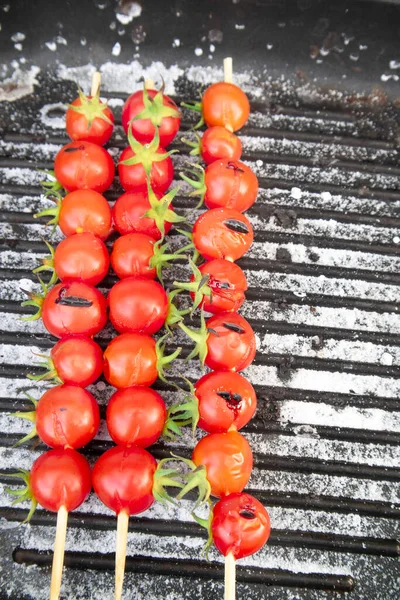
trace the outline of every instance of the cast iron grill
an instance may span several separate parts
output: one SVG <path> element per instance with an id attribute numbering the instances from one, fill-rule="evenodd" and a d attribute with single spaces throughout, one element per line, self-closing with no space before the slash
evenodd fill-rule
<path id="1" fill-rule="evenodd" d="M 398 128 L 395 110 L 349 109 L 345 101 L 298 104 L 278 91 L 269 103 L 253 102 L 251 122 L 243 129 L 244 158 L 258 173 L 261 188 L 258 202 L 249 213 L 255 226 L 255 244 L 240 264 L 246 270 L 250 287 L 242 313 L 253 324 L 259 343 L 256 360 L 247 372 L 257 391 L 259 406 L 256 416 L 244 430 L 254 450 L 255 470 L 248 488 L 270 509 L 273 531 L 267 548 L 238 567 L 238 598 L 331 599 L 346 591 L 350 599 L 397 599 L 399 492 L 399 415 L 400 335 L 399 294 L 400 192 L 397 140 Z M 40 200 L 40 169 L 50 169 L 57 149 L 68 140 L 62 130 L 52 127 L 49 119 L 59 117 L 58 103 L 74 97 L 74 84 L 59 83 L 54 93 L 51 76 L 45 76 L 36 96 L 14 104 L 11 110 L 21 115 L 22 130 L 3 118 L 0 166 L 0 197 L 2 204 L 1 306 L 0 411 L 1 476 L 0 515 L 2 519 L 1 597 L 38 600 L 47 588 L 56 516 L 38 509 L 29 528 L 13 528 L 26 514 L 25 508 L 12 508 L 4 487 L 16 483 L 6 475 L 18 468 L 29 468 L 43 446 L 32 449 L 12 448 L 27 428 L 7 414 L 27 407 L 25 390 L 37 397 L 44 384 L 31 384 L 25 374 L 35 371 L 33 352 L 46 351 L 55 343 L 39 323 L 18 320 L 30 311 L 19 306 L 24 297 L 20 287 L 34 287 L 31 270 L 47 252 L 41 238 L 50 232 L 32 216 L 45 202 Z M 181 599 L 222 597 L 223 564 L 215 552 L 208 563 L 200 554 L 205 535 L 184 510 L 157 507 L 130 521 L 125 598 Z M 63 589 L 65 598 L 112 599 L 114 555 L 115 518 L 92 496 L 88 504 L 70 516 Z M 152 450 L 157 459 L 168 455 L 171 448 L 188 457 L 194 443 L 189 434 L 172 445 L 159 442 Z M 92 461 L 111 445 L 103 426 L 97 439 L 84 451 Z M 178 212 L 195 214 L 185 186 L 175 202 Z M 92 388 L 103 409 L 111 389 L 102 380 Z M 200 374 L 197 366 L 178 360 L 176 370 L 195 380 Z M 120 149 L 126 145 L 119 118 L 110 147 Z M 108 92 L 118 117 L 126 95 Z M 172 388 L 157 385 L 169 403 L 175 398 Z M 188 275 L 185 265 L 177 265 L 173 275 L 178 280 Z M 175 343 L 184 346 L 183 357 L 190 350 L 186 339 L 177 333 Z M 104 346 L 113 334 L 109 328 L 97 337 Z M 187 101 L 191 91 L 181 82 L 180 93 Z M 112 202 L 120 192 L 116 185 L 107 196 Z M 111 274 L 100 289 L 109 289 L 115 279 Z M 180 137 L 175 146 L 185 153 Z M 183 130 L 191 127 L 186 114 Z M 179 236 L 170 236 L 173 246 Z M 176 162 L 183 167 L 185 156 Z"/>

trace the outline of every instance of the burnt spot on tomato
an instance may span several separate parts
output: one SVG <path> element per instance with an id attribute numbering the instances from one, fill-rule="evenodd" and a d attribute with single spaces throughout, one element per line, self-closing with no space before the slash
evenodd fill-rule
<path id="1" fill-rule="evenodd" d="M 227 228 L 236 233 L 247 234 L 249 234 L 249 230 L 245 223 L 241 221 L 234 219 L 227 219 L 223 221 L 223 223 Z"/>
<path id="2" fill-rule="evenodd" d="M 208 283 L 210 278 L 208 274 L 204 274 L 206 275 L 203 275 L 200 281 L 198 286 L 198 290 L 200 290 L 204 285 Z"/>
<path id="3" fill-rule="evenodd" d="M 232 394 L 231 392 L 227 391 L 219 391 L 221 392 L 217 392 L 217 395 L 224 399 L 227 403 L 236 406 L 242 401 L 242 397 L 241 395 L 236 393 Z"/>
<path id="4" fill-rule="evenodd" d="M 65 296 L 65 294 L 62 298 L 58 297 L 55 301 L 56 304 L 60 304 L 64 306 L 83 308 L 91 307 L 94 303 L 92 301 L 85 298 L 74 296 Z"/>
<path id="5" fill-rule="evenodd" d="M 246 330 L 238 325 L 234 323 L 226 322 L 224 322 L 223 325 L 225 328 L 236 333 L 241 334 L 239 335 L 246 333 Z"/>
<path id="6" fill-rule="evenodd" d="M 248 508 L 245 508 L 239 511 L 239 515 L 244 518 L 249 520 L 257 518 L 255 513 L 252 509 Z"/>
<path id="7" fill-rule="evenodd" d="M 218 337 L 220 337 L 218 332 L 215 329 L 211 328 L 207 328 L 208 333 L 211 333 Z"/>
<path id="8" fill-rule="evenodd" d="M 65 407 L 60 407 L 59 410 L 61 412 L 62 412 L 69 410 Z"/>
<path id="9" fill-rule="evenodd" d="M 78 147 L 73 147 L 65 148 L 64 153 L 69 153 L 84 150 L 84 146 L 82 145 Z"/>
<path id="10" fill-rule="evenodd" d="M 238 163 L 232 162 L 234 161 L 229 161 L 226 167 L 227 169 L 231 169 L 237 172 L 243 173 L 244 171 L 244 170 L 240 168 L 237 164 Z"/>

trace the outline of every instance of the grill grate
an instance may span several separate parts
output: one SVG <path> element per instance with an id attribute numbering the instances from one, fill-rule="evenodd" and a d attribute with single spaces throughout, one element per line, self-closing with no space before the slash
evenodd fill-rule
<path id="1" fill-rule="evenodd" d="M 256 170 L 260 181 L 260 199 L 250 212 L 255 229 L 255 244 L 240 264 L 246 269 L 250 288 L 242 313 L 252 324 L 258 337 L 258 354 L 247 374 L 256 387 L 259 403 L 257 415 L 244 430 L 255 452 L 255 468 L 248 489 L 270 508 L 273 531 L 267 548 L 238 567 L 238 598 L 328 600 L 345 591 L 352 600 L 397 598 L 396 583 L 400 505 L 400 419 L 399 415 L 400 335 L 399 294 L 400 194 L 396 112 L 347 109 L 345 101 L 326 107 L 282 99 L 253 104 L 251 121 L 243 131 L 244 159 Z M 41 79 L 40 95 L 15 103 L 4 112 L 0 150 L 1 254 L 0 320 L 1 340 L 0 367 L 0 512 L 3 541 L 0 590 L 15 600 L 40 599 L 47 586 L 56 517 L 39 509 L 28 528 L 13 527 L 26 515 L 22 508 L 11 508 L 4 487 L 12 481 L 6 475 L 17 467 L 28 468 L 42 449 L 12 448 L 26 427 L 6 414 L 26 407 L 25 391 L 45 389 L 42 383 L 32 385 L 24 376 L 32 370 L 32 351 L 48 350 L 54 342 L 39 323 L 17 320 L 30 311 L 19 306 L 24 297 L 21 287 L 30 289 L 35 286 L 31 270 L 47 249 L 40 239 L 49 232 L 32 217 L 41 205 L 38 168 L 49 169 L 57 149 L 67 141 L 60 124 L 60 100 L 73 96 L 73 84 L 58 83 L 56 87 L 49 76 Z M 152 507 L 144 516 L 130 520 L 125 598 L 184 599 L 221 597 L 223 564 L 215 552 L 209 564 L 199 556 L 204 539 L 201 529 L 188 517 L 189 499 L 179 508 Z M 87 504 L 70 516 L 64 581 L 65 598 L 112 599 L 115 519 L 92 495 Z M 103 425 L 97 438 L 86 450 L 92 461 L 111 444 Z M 92 387 L 103 409 L 111 392 L 104 380 Z M 176 368 L 195 381 L 200 373 L 195 363 L 186 366 L 178 359 Z M 182 214 L 192 210 L 184 185 L 175 205 Z M 186 457 L 195 442 L 187 435 L 172 446 Z M 121 149 L 125 144 L 119 119 L 110 147 Z M 118 117 L 125 94 L 107 94 Z M 171 447 L 158 442 L 153 455 L 164 458 Z M 174 401 L 174 391 L 158 385 L 168 403 Z M 174 278 L 182 280 L 187 274 L 185 265 L 177 265 Z M 99 343 L 104 346 L 112 334 L 110 328 L 99 335 Z M 21 119 L 21 130 L 7 118 L 7 110 Z M 177 341 L 188 354 L 187 341 L 177 333 Z M 112 202 L 120 194 L 117 187 L 107 195 Z M 111 275 L 103 282 L 106 290 L 114 279 Z M 180 139 L 174 146 L 184 151 Z M 190 97 L 181 84 L 181 95 Z M 179 236 L 170 236 L 173 245 Z"/>

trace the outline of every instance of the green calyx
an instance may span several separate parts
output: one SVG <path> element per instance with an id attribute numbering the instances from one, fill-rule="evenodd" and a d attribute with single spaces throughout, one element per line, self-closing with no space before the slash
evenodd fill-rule
<path id="1" fill-rule="evenodd" d="M 211 493 L 211 486 L 207 478 L 206 466 L 202 465 L 197 466 L 192 460 L 172 455 L 175 459 L 186 464 L 190 469 L 188 473 L 182 477 L 186 484 L 178 494 L 177 499 L 180 500 L 192 490 L 197 490 L 197 499 L 195 505 L 194 510 L 209 500 Z"/>
<path id="2" fill-rule="evenodd" d="M 29 512 L 26 518 L 22 523 L 28 523 L 31 519 L 36 509 L 38 503 L 34 497 L 30 484 L 30 475 L 29 471 L 21 469 L 16 473 L 11 474 L 7 474 L 8 477 L 13 477 L 22 480 L 25 484 L 24 488 L 16 490 L 6 488 L 6 492 L 16 497 L 11 505 L 13 506 L 21 502 L 26 501 L 31 501 L 31 506 Z"/>
<path id="3" fill-rule="evenodd" d="M 200 517 L 196 514 L 194 509 L 191 514 L 194 520 L 208 532 L 208 538 L 202 550 L 202 554 L 204 555 L 207 560 L 209 560 L 208 556 L 210 547 L 212 546 L 213 542 L 212 527 L 211 529 L 213 518 L 213 504 L 209 498 L 207 502 L 209 509 L 208 518 L 206 519 Z"/>
<path id="4" fill-rule="evenodd" d="M 209 275 L 203 275 L 192 259 L 189 258 L 189 263 L 194 276 L 194 280 L 190 282 L 180 282 L 174 281 L 173 284 L 177 289 L 183 291 L 183 290 L 191 292 L 194 294 L 193 303 L 191 314 L 201 305 L 205 296 L 211 300 L 212 296 L 212 291 L 208 284 L 209 280 Z"/>
<path id="5" fill-rule="evenodd" d="M 80 105 L 69 104 L 68 109 L 83 115 L 87 119 L 88 125 L 88 129 L 90 128 L 95 118 L 99 118 L 105 121 L 110 125 L 113 125 L 113 123 L 106 113 L 107 106 L 107 102 L 103 103 L 100 100 L 100 94 L 98 89 L 96 93 L 93 97 L 86 96 L 78 85 L 78 92 L 81 103 Z"/>
<path id="6" fill-rule="evenodd" d="M 57 197 L 53 195 L 52 199 L 56 204 L 56 206 L 42 211 L 33 215 L 35 219 L 41 217 L 46 217 L 48 216 L 52 218 L 46 223 L 46 226 L 54 225 L 51 232 L 51 236 L 53 234 L 58 224 L 59 220 L 60 212 L 62 204 L 62 200 L 61 196 Z"/>
<path id="7" fill-rule="evenodd" d="M 185 221 L 185 217 L 178 216 L 170 207 L 170 204 L 176 195 L 179 189 L 178 187 L 172 189 L 160 199 L 157 198 L 148 181 L 148 197 L 151 208 L 143 216 L 153 219 L 155 222 L 156 226 L 162 235 L 162 240 L 165 235 L 165 222 L 176 223 Z"/>
<path id="8" fill-rule="evenodd" d="M 179 252 L 185 252 L 192 249 L 193 253 L 191 259 L 196 265 L 200 257 L 200 254 L 194 245 L 193 240 L 193 235 L 191 231 L 189 231 L 182 229 L 176 228 L 176 229 L 180 234 L 184 236 L 189 240 L 189 244 L 188 244 L 180 249 Z"/>
<path id="9" fill-rule="evenodd" d="M 47 247 L 50 253 L 50 255 L 43 258 L 42 261 L 42 265 L 41 265 L 33 270 L 34 274 L 45 271 L 49 271 L 52 273 L 51 278 L 48 284 L 47 283 L 48 287 L 52 286 L 57 282 L 58 278 L 57 274 L 55 270 L 54 260 L 55 252 L 53 247 L 45 240 L 43 240 Z"/>
<path id="10" fill-rule="evenodd" d="M 154 244 L 154 251 L 153 255 L 150 260 L 149 266 L 156 269 L 157 277 L 163 285 L 163 281 L 162 272 L 163 268 L 167 268 L 171 267 L 173 262 L 179 259 L 183 258 L 181 254 L 182 250 L 179 250 L 175 253 L 168 253 L 167 251 L 169 247 L 168 243 L 162 244 L 161 239 Z"/>
<path id="11" fill-rule="evenodd" d="M 200 136 L 196 133 L 193 135 L 195 135 L 196 141 L 194 142 L 185 138 L 182 138 L 181 141 L 191 148 L 190 152 L 188 153 L 192 156 L 199 156 L 201 153 L 201 140 Z"/>
<path id="12" fill-rule="evenodd" d="M 168 300 L 168 307 L 167 316 L 164 325 L 168 332 L 168 333 L 172 335 L 171 327 L 175 326 L 182 321 L 185 315 L 189 314 L 190 309 L 180 309 L 176 304 L 175 298 L 180 292 L 180 290 L 173 290 L 167 294 Z"/>
<path id="13" fill-rule="evenodd" d="M 147 89 L 144 86 L 143 93 L 143 99 L 144 109 L 134 117 L 133 121 L 145 119 L 149 119 L 154 127 L 160 127 L 163 119 L 169 117 L 180 118 L 180 111 L 170 106 L 164 105 L 164 93 L 165 85 L 163 81 L 161 88 L 153 98 L 149 93 Z"/>
<path id="14" fill-rule="evenodd" d="M 42 290 L 42 294 L 31 292 L 26 291 L 21 288 L 24 293 L 26 293 L 29 299 L 21 303 L 21 306 L 34 306 L 37 310 L 34 314 L 26 317 L 22 317 L 21 320 L 30 321 L 37 320 L 41 317 L 43 304 L 49 288 L 49 286 L 44 283 L 39 276 L 39 280 Z"/>
<path id="15" fill-rule="evenodd" d="M 194 127 L 194 129 L 198 129 L 203 126 L 205 122 L 204 119 L 202 109 L 202 102 L 193 102 L 189 103 L 181 103 L 181 106 L 187 109 L 201 114 L 200 118 L 198 122 Z"/>
<path id="16" fill-rule="evenodd" d="M 167 418 L 163 429 L 162 436 L 166 439 L 175 440 L 177 436 L 182 436 L 182 427 L 192 424 L 193 435 L 194 435 L 199 419 L 199 411 L 198 400 L 195 394 L 195 390 L 193 385 L 187 378 L 183 377 L 189 387 L 189 393 L 185 390 L 181 390 L 184 395 L 184 401 L 176 403 L 169 408 L 167 412 Z"/>
<path id="17" fill-rule="evenodd" d="M 164 354 L 166 346 L 166 340 L 169 336 L 169 334 L 166 334 L 157 341 L 156 346 L 157 367 L 158 375 L 159 379 L 167 383 L 171 383 L 166 376 L 165 370 L 170 368 L 171 364 L 177 357 L 181 353 L 181 349 L 179 346 L 172 354 L 166 355 Z"/>
<path id="18" fill-rule="evenodd" d="M 16 447 L 32 439 L 37 436 L 36 423 L 36 413 L 37 401 L 33 397 L 28 394 L 26 394 L 29 399 L 34 405 L 34 411 L 25 411 L 17 412 L 9 414 L 10 418 L 11 417 L 21 418 L 32 422 L 33 426 L 30 432 L 16 443 L 13 447 Z"/>
<path id="19" fill-rule="evenodd" d="M 184 173 L 180 173 L 180 177 L 187 183 L 195 189 L 188 195 L 193 196 L 200 196 L 200 200 L 195 209 L 199 208 L 203 203 L 204 199 L 207 189 L 205 182 L 205 172 L 202 166 L 196 164 L 192 164 L 192 168 L 186 168 L 186 172 L 191 174 L 195 178 L 191 178 Z"/>
<path id="20" fill-rule="evenodd" d="M 40 170 L 39 168 L 39 172 L 43 173 L 46 177 L 39 183 L 43 189 L 44 196 L 47 198 L 50 197 L 62 201 L 62 193 L 64 192 L 64 188 L 62 186 L 58 181 L 55 176 L 55 172 L 52 170 Z"/>
<path id="21" fill-rule="evenodd" d="M 155 499 L 165 505 L 168 503 L 176 504 L 175 500 L 169 494 L 166 489 L 167 487 L 171 487 L 183 489 L 184 485 L 181 480 L 181 475 L 175 468 L 165 468 L 165 465 L 173 459 L 169 458 L 166 458 L 159 461 L 158 466 L 154 474 L 153 481 L 153 487 L 152 491 Z"/>
<path id="22" fill-rule="evenodd" d="M 185 360 L 188 361 L 197 356 L 199 356 L 199 359 L 203 367 L 208 352 L 207 341 L 210 332 L 208 330 L 206 326 L 204 315 L 203 311 L 201 311 L 201 324 L 200 329 L 195 329 L 187 327 L 184 323 L 180 322 L 179 326 L 186 334 L 191 340 L 195 342 L 195 346 Z"/>
<path id="23" fill-rule="evenodd" d="M 129 126 L 128 133 L 128 140 L 131 148 L 134 154 L 131 158 L 122 161 L 118 164 L 130 166 L 140 164 L 142 164 L 147 176 L 148 176 L 149 178 L 153 163 L 163 161 L 171 155 L 177 152 L 177 150 L 173 150 L 162 153 L 158 153 L 157 151 L 160 145 L 159 140 L 159 131 L 157 128 L 153 139 L 149 144 L 142 144 L 133 136 L 132 129 L 132 125 Z"/>
<path id="24" fill-rule="evenodd" d="M 27 376 L 30 380 L 39 381 L 46 381 L 50 382 L 55 385 L 62 385 L 63 381 L 59 378 L 58 373 L 55 367 L 54 363 L 50 357 L 44 354 L 36 354 L 36 356 L 45 359 L 36 363 L 36 366 L 47 370 L 43 374 L 37 375 L 28 374 Z"/>

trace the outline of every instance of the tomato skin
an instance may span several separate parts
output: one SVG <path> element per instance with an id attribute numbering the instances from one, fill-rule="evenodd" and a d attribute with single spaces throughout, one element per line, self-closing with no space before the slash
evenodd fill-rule
<path id="1" fill-rule="evenodd" d="M 206 260 L 221 258 L 232 261 L 236 261 L 246 253 L 252 244 L 254 236 L 252 226 L 246 217 L 236 210 L 225 208 L 219 208 L 206 211 L 198 217 L 193 227 L 193 241 L 196 248 Z M 240 223 L 244 232 L 236 231 L 226 225 L 232 222 Z"/>
<path id="2" fill-rule="evenodd" d="M 54 364 L 58 377 L 62 380 L 64 384 L 78 386 L 84 388 L 92 384 L 99 378 L 102 373 L 102 362 L 103 354 L 99 345 L 90 338 L 82 335 L 72 335 L 64 338 L 57 342 L 50 352 L 50 357 Z"/>
<path id="3" fill-rule="evenodd" d="M 162 432 L 166 417 L 166 409 L 164 399 L 154 390 L 147 387 L 130 387 L 116 391 L 110 399 L 107 408 L 107 427 L 111 437 L 116 444 L 123 446 L 129 446 L 133 445 L 145 448 L 155 443 L 159 438 Z"/>
<path id="4" fill-rule="evenodd" d="M 242 435 L 235 431 L 230 431 L 225 433 L 219 433 L 209 434 L 202 438 L 195 447 L 192 455 L 192 459 L 196 466 L 205 465 L 207 473 L 207 478 L 211 486 L 211 495 L 218 497 L 222 497 L 237 492 L 241 492 L 249 481 L 250 476 L 253 464 L 253 457 L 251 449 L 247 441 Z"/>
<path id="5" fill-rule="evenodd" d="M 113 219 L 116 229 L 122 236 L 131 233 L 143 233 L 148 235 L 155 240 L 161 239 L 161 233 L 157 227 L 153 218 L 144 217 L 145 213 L 151 209 L 147 192 L 127 192 L 118 198 L 113 208 Z M 170 231 L 172 224 L 166 221 L 165 226 L 165 235 Z M 155 193 L 159 200 L 163 196 L 158 192 Z"/>
<path id="6" fill-rule="evenodd" d="M 144 108 L 143 95 L 143 91 L 141 90 L 131 95 L 126 101 L 122 110 L 122 124 L 127 134 L 130 122 L 132 127 L 132 132 L 135 138 L 142 143 L 149 143 L 153 140 L 156 129 L 149 119 L 143 119 L 133 120 Z M 170 144 L 175 137 L 180 127 L 180 118 L 176 117 L 164 117 L 159 127 L 160 145 L 164 148 Z M 164 94 L 163 99 L 163 104 L 178 111 L 178 107 L 173 100 Z M 147 91 L 149 98 L 154 98 L 158 92 L 151 89 Z"/>
<path id="7" fill-rule="evenodd" d="M 112 224 L 111 209 L 106 199 L 99 193 L 88 189 L 83 190 L 77 190 L 66 195 L 62 201 L 58 224 L 63 234 L 67 237 L 77 233 L 91 232 L 102 240 L 106 239 L 110 233 Z"/>
<path id="8" fill-rule="evenodd" d="M 66 145 L 60 150 L 56 156 L 54 166 L 55 175 L 60 184 L 69 192 L 81 189 L 90 189 L 101 193 L 108 189 L 113 181 L 115 172 L 114 162 L 108 152 L 102 147 L 92 143 L 83 141 L 76 141 Z"/>
<path id="9" fill-rule="evenodd" d="M 147 175 L 142 163 L 134 165 L 125 165 L 121 162 L 128 159 L 136 155 L 130 147 L 126 147 L 123 151 L 120 157 L 120 161 L 118 164 L 118 171 L 121 185 L 126 191 L 135 192 L 147 192 Z M 150 173 L 150 184 L 153 191 L 157 191 L 163 193 L 167 190 L 173 181 L 174 171 L 172 160 L 170 155 L 163 160 L 153 162 Z M 160 146 L 157 150 L 155 154 L 166 154 L 165 149 Z"/>
<path id="10" fill-rule="evenodd" d="M 85 115 L 77 112 L 69 107 L 66 113 L 66 130 L 69 137 L 74 141 L 80 140 L 90 142 L 101 146 L 108 142 L 113 132 L 114 117 L 112 111 L 106 106 L 103 114 L 113 123 L 111 124 L 100 117 L 95 117 L 90 125 Z M 72 106 L 83 106 L 79 97 L 72 102 Z M 91 99 L 92 95 L 87 97 Z"/>
<path id="11" fill-rule="evenodd" d="M 249 422 L 255 413 L 257 402 L 257 398 L 253 386 L 239 373 L 214 371 L 201 377 L 195 386 L 195 394 L 198 400 L 200 418 L 197 426 L 209 433 L 223 433 L 232 428 L 239 430 Z M 238 402 L 237 395 L 241 398 Z"/>
<path id="12" fill-rule="evenodd" d="M 91 472 L 90 467 L 86 459 L 73 449 L 55 449 L 42 454 L 34 463 L 31 470 L 30 483 L 34 497 L 43 508 L 56 513 L 62 505 L 70 512 L 75 509 L 85 501 L 91 491 Z"/>
<path id="13" fill-rule="evenodd" d="M 254 333 L 249 323 L 240 315 L 236 313 L 220 313 L 207 320 L 206 324 L 207 328 L 212 330 L 207 339 L 207 344 L 208 352 L 205 360 L 205 364 L 214 370 L 224 370 L 241 371 L 251 364 L 255 356 L 256 350 L 256 341 Z M 241 332 L 232 331 L 232 327 L 239 328 Z"/>
<path id="14" fill-rule="evenodd" d="M 215 161 L 224 159 L 233 161 L 237 161 L 240 159 L 242 152 L 242 144 L 240 138 L 223 127 L 215 126 L 207 129 L 202 135 L 200 147 L 201 155 L 206 164 L 209 165 Z"/>
<path id="15" fill-rule="evenodd" d="M 211 525 L 211 530 L 215 546 L 225 556 L 231 553 L 236 560 L 254 554 L 262 548 L 270 536 L 270 519 L 267 510 L 256 498 L 246 493 L 235 493 L 227 496 L 216 503 L 213 509 L 213 517 Z"/>
<path id="16" fill-rule="evenodd" d="M 243 212 L 249 209 L 254 203 L 256 199 L 258 191 L 258 181 L 256 176 L 252 170 L 246 165 L 239 161 L 222 160 L 214 162 L 205 169 L 205 182 L 207 190 L 204 199 L 206 206 L 211 209 L 215 208 L 224 207 L 237 210 Z"/>
<path id="17" fill-rule="evenodd" d="M 236 131 L 242 127 L 246 122 L 250 113 L 250 105 L 246 94 L 237 86 L 231 83 L 219 82 L 209 86 L 205 91 L 202 98 L 202 109 L 204 120 L 208 127 L 219 126 L 224 127 L 230 131 Z"/>
<path id="18" fill-rule="evenodd" d="M 149 508 L 154 503 L 154 497 L 152 492 L 154 475 L 157 467 L 157 463 L 150 453 L 143 449 L 135 446 L 127 447 L 116 446 L 105 452 L 97 461 L 94 467 L 92 476 L 94 490 L 102 502 L 109 508 L 119 514 L 122 510 L 131 515 L 137 514 Z"/>
<path id="19" fill-rule="evenodd" d="M 112 339 L 104 353 L 103 373 L 109 383 L 118 389 L 136 386 L 151 386 L 158 377 L 157 367 L 156 344 L 155 340 L 148 335 L 139 333 L 124 333 Z"/>
<path id="20" fill-rule="evenodd" d="M 38 402 L 36 409 L 36 426 L 39 437 L 49 446 L 55 448 L 79 448 L 89 443 L 97 433 L 100 423 L 99 407 L 94 397 L 88 391 L 76 386 L 64 385 L 54 387 L 45 392 Z"/>
<path id="21" fill-rule="evenodd" d="M 44 300 L 42 308 L 42 317 L 43 323 L 47 330 L 54 336 L 59 338 L 70 335 L 79 334 L 84 334 L 88 336 L 92 336 L 100 332 L 107 322 L 106 301 L 102 294 L 96 288 L 85 283 L 77 282 L 67 282 L 58 284 L 50 289 Z M 74 302 L 74 298 L 82 299 L 84 301 L 91 302 L 91 306 L 78 306 L 64 304 L 69 301 Z"/>
<path id="22" fill-rule="evenodd" d="M 110 257 L 112 267 L 119 279 L 123 279 L 129 277 L 144 277 L 148 279 L 156 279 L 156 267 L 150 267 L 150 261 L 154 254 L 154 249 L 155 239 L 146 234 L 138 233 L 131 233 L 119 237 L 114 243 L 112 252 Z"/>
<path id="23" fill-rule="evenodd" d="M 248 286 L 245 274 L 239 266 L 227 260 L 221 259 L 216 259 L 204 263 L 198 268 L 203 275 L 209 275 L 209 279 L 207 285 L 211 288 L 212 292 L 211 298 L 204 296 L 201 305 L 205 311 L 215 314 L 220 312 L 237 311 L 241 306 L 245 300 L 245 292 Z M 194 276 L 192 276 L 190 281 L 194 281 Z M 192 300 L 195 294 L 191 293 Z"/>
<path id="24" fill-rule="evenodd" d="M 109 256 L 108 251 L 104 243 L 96 236 L 88 231 L 84 233 L 77 233 L 66 238 L 59 243 L 55 251 L 54 262 L 55 270 L 58 276 L 61 281 L 80 281 L 94 286 L 101 282 L 108 273 L 109 265 Z"/>

